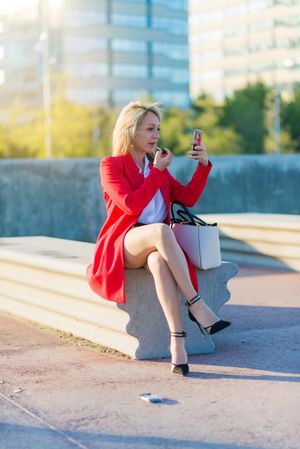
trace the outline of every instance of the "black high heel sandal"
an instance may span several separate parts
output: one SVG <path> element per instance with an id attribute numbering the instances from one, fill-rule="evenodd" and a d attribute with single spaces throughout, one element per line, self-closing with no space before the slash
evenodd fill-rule
<path id="1" fill-rule="evenodd" d="M 179 364 L 177 365 L 173 363 L 170 364 L 173 366 L 172 371 L 173 374 L 181 375 L 182 376 L 186 376 L 189 372 L 189 368 L 188 364 Z M 171 336 L 176 337 L 180 337 L 185 338 L 187 334 L 183 331 L 184 332 L 170 332 Z"/>
<path id="2" fill-rule="evenodd" d="M 231 325 L 230 321 L 226 321 L 221 319 L 210 326 L 205 327 L 201 325 L 190 311 L 188 311 L 189 318 L 197 324 L 203 336 L 205 336 L 203 329 L 210 335 L 212 335 L 216 333 L 221 331 Z M 186 300 L 186 304 L 188 307 L 194 304 L 202 298 L 198 295 L 195 296 L 195 297 L 190 300 Z"/>

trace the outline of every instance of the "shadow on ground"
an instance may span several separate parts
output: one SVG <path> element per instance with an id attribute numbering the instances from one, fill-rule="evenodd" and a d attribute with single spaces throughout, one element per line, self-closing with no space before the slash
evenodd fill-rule
<path id="1" fill-rule="evenodd" d="M 223 332 L 212 337 L 217 346 L 214 354 L 194 356 L 190 359 L 192 364 L 198 365 L 200 371 L 192 374 L 193 377 L 197 377 L 214 379 L 219 378 L 230 378 L 275 381 L 300 382 L 299 324 L 300 320 L 300 308 L 270 307 L 239 305 L 226 305 L 223 309 L 222 318 L 232 321 L 232 326 Z M 214 367 L 214 373 L 201 373 L 201 366 L 208 365 Z M 253 374 L 243 373 L 243 370 L 254 370 Z M 234 368 L 235 372 L 226 373 L 227 368 Z M 215 367 L 219 367 L 220 372 L 216 373 Z"/>
<path id="2" fill-rule="evenodd" d="M 113 435 L 102 433 L 73 431 L 73 432 L 61 430 L 56 431 L 51 429 L 46 429 L 38 427 L 21 425 L 10 423 L 0 423 L 0 432 L 6 432 L 6 445 L 5 449 L 13 449 L 20 448 L 41 449 L 41 441 L 44 441 L 43 449 L 50 449 L 51 439 L 53 445 L 55 437 L 60 436 L 61 442 L 62 432 L 65 436 L 66 445 L 62 446 L 60 444 L 60 449 L 64 449 L 74 447 L 79 447 L 83 449 L 93 448 L 102 449 L 107 449 L 112 448 L 116 449 L 137 448 L 152 448 L 157 447 L 168 448 L 193 449 L 254 449 L 254 447 L 227 443 L 213 443 L 196 440 L 194 441 L 185 439 L 167 438 L 150 436 L 122 435 Z M 255 446 L 255 449 L 265 449 L 262 447 Z M 73 443 L 70 439 L 76 440 Z M 11 437 L 8 440 L 7 436 Z M 26 447 L 23 442 L 26 442 Z"/>

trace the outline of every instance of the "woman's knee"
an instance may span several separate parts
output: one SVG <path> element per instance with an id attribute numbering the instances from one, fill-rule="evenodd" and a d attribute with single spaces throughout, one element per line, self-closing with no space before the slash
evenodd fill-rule
<path id="1" fill-rule="evenodd" d="M 156 239 L 158 239 L 160 241 L 168 241 L 173 240 L 175 239 L 174 234 L 171 228 L 167 224 L 161 223 L 159 223 L 155 225 L 155 233 Z"/>
<path id="2" fill-rule="evenodd" d="M 154 251 L 150 253 L 147 259 L 147 261 L 150 271 L 162 271 L 166 269 L 167 268 L 167 264 L 161 255 L 158 251 Z"/>

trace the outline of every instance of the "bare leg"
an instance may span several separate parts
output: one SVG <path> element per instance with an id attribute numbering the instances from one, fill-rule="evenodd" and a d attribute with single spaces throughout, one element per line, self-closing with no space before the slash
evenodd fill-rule
<path id="1" fill-rule="evenodd" d="M 157 223 L 131 229 L 125 236 L 124 247 L 125 263 L 128 268 L 136 268 L 145 265 L 148 255 L 154 251 L 158 251 L 168 265 L 173 276 L 186 298 L 192 298 L 197 294 L 191 282 L 189 274 L 188 267 L 184 254 L 177 242 L 174 234 L 170 227 L 161 223 Z"/>
<path id="2" fill-rule="evenodd" d="M 174 234 L 168 225 L 157 223 L 131 229 L 125 236 L 124 245 L 125 266 L 128 268 L 138 268 L 144 266 L 150 253 L 157 251 L 162 257 L 168 266 L 171 273 L 177 284 L 187 299 L 191 299 L 197 294 L 191 282 L 189 274 L 188 267 L 184 254 L 177 242 Z M 205 327 L 212 325 L 219 319 L 207 305 L 202 299 L 189 308 L 197 320 Z"/>
<path id="3" fill-rule="evenodd" d="M 166 318 L 170 332 L 182 332 L 182 320 L 180 302 L 178 295 L 177 285 L 173 276 L 167 264 L 160 254 L 156 250 L 148 255 L 146 268 L 151 272 L 153 276 L 158 297 Z M 170 349 L 172 356 L 172 363 L 176 365 L 179 364 L 187 364 L 187 356 L 184 344 L 184 338 L 171 337 Z"/>

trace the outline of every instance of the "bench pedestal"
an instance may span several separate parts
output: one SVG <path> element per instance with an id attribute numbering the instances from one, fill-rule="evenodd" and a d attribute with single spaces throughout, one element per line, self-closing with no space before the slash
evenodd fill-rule
<path id="1" fill-rule="evenodd" d="M 86 266 L 91 262 L 94 248 L 94 244 L 68 240 L 39 236 L 37 237 L 24 237 L 0 238 L 0 310 L 70 333 L 74 335 L 117 350 L 137 359 L 161 358 L 170 356 L 169 347 L 169 333 L 164 315 L 156 295 L 153 279 L 150 273 L 143 269 L 125 271 L 127 304 L 114 303 L 100 298 L 90 290 L 85 277 Z M 237 272 L 237 266 L 233 263 L 223 262 L 219 268 L 197 272 L 201 293 L 210 307 L 217 313 L 222 305 L 231 298 L 226 284 Z M 188 354 L 201 354 L 214 352 L 215 347 L 214 342 L 207 333 L 204 338 L 195 323 L 188 319 L 186 306 L 182 297 L 184 329 L 187 333 L 186 346 Z"/>

